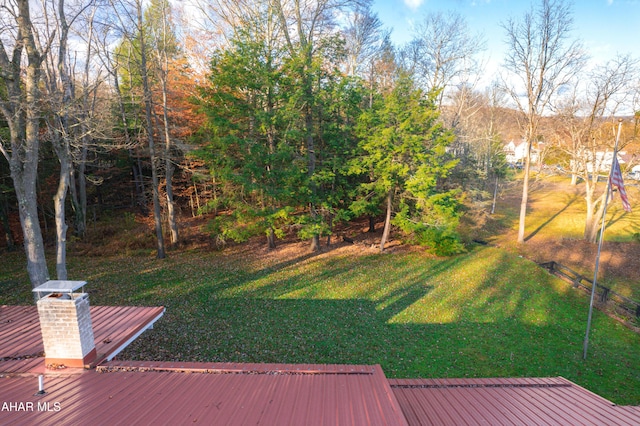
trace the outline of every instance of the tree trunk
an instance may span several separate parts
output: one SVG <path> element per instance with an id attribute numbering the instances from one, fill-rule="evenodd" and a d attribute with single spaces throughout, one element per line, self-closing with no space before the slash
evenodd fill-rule
<path id="1" fill-rule="evenodd" d="M 314 234 L 311 240 L 310 250 L 314 252 L 321 250 L 320 236 L 318 233 L 314 233 Z M 317 213 L 313 204 L 314 203 L 310 203 L 310 216 L 312 220 L 312 223 L 315 223 L 317 217 Z"/>
<path id="2" fill-rule="evenodd" d="M 175 204 L 173 192 L 172 187 L 173 165 L 170 158 L 166 158 L 166 170 L 165 174 L 166 180 L 167 212 L 167 216 L 169 226 L 170 234 L 170 241 L 172 245 L 178 244 L 179 240 L 179 235 L 177 223 L 176 219 Z"/>
<path id="3" fill-rule="evenodd" d="M 270 249 L 274 249 L 276 248 L 275 235 L 274 229 L 270 227 L 268 231 L 267 236 L 268 248 Z"/>
<path id="4" fill-rule="evenodd" d="M 142 214 L 146 216 L 149 212 L 148 210 L 147 201 L 145 193 L 145 188 L 142 167 L 141 161 L 139 156 L 133 154 L 132 150 L 129 150 L 129 154 L 131 161 L 132 177 L 133 177 L 135 192 L 135 204 Z M 125 128 L 125 132 L 127 131 Z"/>
<path id="5" fill-rule="evenodd" d="M 58 154 L 61 166 L 58 189 L 54 197 L 54 202 L 56 229 L 56 272 L 58 280 L 68 280 L 66 264 L 66 235 L 68 227 L 66 223 L 65 214 L 65 203 L 67 192 L 69 185 L 69 179 L 70 159 L 63 154 Z"/>
<path id="6" fill-rule="evenodd" d="M 15 183 L 16 194 L 18 198 L 19 215 L 23 233 L 24 247 L 27 259 L 27 270 L 31 283 L 34 288 L 49 280 L 49 273 L 47 268 L 42 235 L 38 217 L 38 212 L 35 188 L 35 176 L 30 172 L 21 177 L 14 178 L 19 182 Z"/>
<path id="7" fill-rule="evenodd" d="M 594 190 L 593 185 L 587 182 L 587 186 L 585 198 L 587 211 L 586 210 L 586 215 L 584 233 L 584 240 L 592 244 L 596 242 L 599 228 L 601 224 L 601 220 L 605 205 L 606 192 L 595 200 L 593 198 L 593 194 Z"/>
<path id="8" fill-rule="evenodd" d="M 172 180 L 174 167 L 171 155 L 171 138 L 169 129 L 167 85 L 169 66 L 167 47 L 167 24 L 166 7 L 162 7 L 162 12 L 162 34 L 163 38 L 162 43 L 163 48 L 160 54 L 160 47 L 156 47 L 158 54 L 158 59 L 163 68 L 159 71 L 162 90 L 163 114 L 165 146 L 164 154 L 165 156 L 165 174 L 166 186 L 167 208 L 167 217 L 170 233 L 170 241 L 171 245 L 177 244 L 179 240 L 179 236 L 175 210 L 175 205 L 172 184 Z"/>
<path id="9" fill-rule="evenodd" d="M 72 204 L 74 212 L 74 229 L 75 235 L 82 238 L 85 236 L 87 227 L 87 207 L 86 184 L 86 167 L 88 151 L 88 147 L 90 140 L 89 136 L 90 131 L 88 121 L 95 111 L 95 102 L 89 102 L 89 96 L 90 92 L 89 88 L 90 68 L 93 43 L 86 43 L 87 47 L 83 77 L 82 100 L 83 106 L 83 110 L 81 114 L 82 120 L 82 132 L 80 152 L 80 159 L 77 164 L 72 161 L 70 177 L 70 190 L 72 197 Z M 89 26 L 87 39 L 91 40 L 93 36 L 94 17 L 98 7 L 94 7 L 89 20 Z"/>
<path id="10" fill-rule="evenodd" d="M 393 188 L 388 191 L 387 197 L 387 204 L 385 221 L 383 233 L 381 238 L 380 247 L 380 251 L 383 252 L 386 244 L 388 240 L 390 232 L 392 207 L 393 192 L 394 192 Z"/>
<path id="11" fill-rule="evenodd" d="M 67 52 L 68 26 L 64 10 L 64 0 L 59 0 L 58 4 L 59 22 L 58 30 L 60 34 L 57 65 L 60 88 L 54 76 L 49 77 L 51 90 L 50 97 L 61 95 L 59 105 L 54 105 L 54 115 L 55 121 L 50 121 L 49 125 L 53 134 L 52 142 L 60 163 L 59 183 L 57 192 L 54 197 L 56 240 L 56 274 L 58 280 L 67 280 L 66 255 L 66 235 L 68 227 L 66 221 L 65 203 L 68 190 L 71 171 L 70 139 L 73 132 L 66 107 L 71 104 L 73 97 L 70 74 L 66 62 Z"/>
<path id="12" fill-rule="evenodd" d="M 58 189 L 53 198 L 55 215 L 56 249 L 56 276 L 58 280 L 67 280 L 66 257 L 66 236 L 68 228 L 66 221 L 65 201 L 70 186 L 71 170 L 71 157 L 68 138 L 71 130 L 65 113 L 60 111 L 53 111 L 54 120 L 47 120 L 50 131 L 50 139 L 59 161 L 60 165 Z M 68 103 L 63 101 L 62 106 Z M 62 100 L 66 97 L 63 95 Z"/>
<path id="13" fill-rule="evenodd" d="M 88 159 L 88 137 L 82 137 L 82 143 L 80 159 L 77 170 L 77 178 L 74 182 L 77 180 L 78 192 L 78 210 L 75 222 L 77 227 L 76 232 L 79 236 L 84 236 L 86 232 L 87 226 L 88 209 L 87 202 L 87 190 L 86 167 Z"/>
<path id="14" fill-rule="evenodd" d="M 531 141 L 528 137 L 527 145 L 525 161 L 525 165 L 523 183 L 523 190 L 520 209 L 519 226 L 517 242 L 520 243 L 524 243 L 525 226 L 526 214 L 528 199 L 529 184 L 530 166 L 530 161 Z"/>
<path id="15" fill-rule="evenodd" d="M 82 239 L 85 236 L 87 227 L 87 209 L 86 186 L 86 179 L 85 175 L 87 154 L 86 142 L 83 141 L 83 145 L 81 149 L 81 159 L 76 171 L 72 164 L 70 172 L 69 185 L 72 206 L 74 213 L 74 234 Z"/>
<path id="16" fill-rule="evenodd" d="M 162 259 L 166 257 L 162 226 L 161 213 L 159 195 L 159 183 L 157 169 L 157 161 L 154 143 L 152 113 L 152 97 L 148 81 L 146 43 L 142 15 L 142 7 L 141 0 L 138 0 L 136 4 L 137 8 L 137 17 L 138 29 L 140 37 L 140 69 L 142 80 L 144 94 L 145 114 L 147 129 L 147 137 L 149 146 L 152 175 L 153 208 L 155 229 L 157 244 L 157 258 Z"/>
<path id="17" fill-rule="evenodd" d="M 27 261 L 27 270 L 32 286 L 35 287 L 49 280 L 49 273 L 47 267 L 41 228 L 39 223 L 36 184 L 38 154 L 38 139 L 32 135 L 37 135 L 38 119 L 26 126 L 26 134 L 31 136 L 25 138 L 25 157 L 23 161 L 16 155 L 11 156 L 11 173 L 18 202 L 19 215 L 23 236 L 23 243 Z"/>
<path id="18" fill-rule="evenodd" d="M 36 46 L 30 15 L 28 0 L 17 0 L 19 14 L 17 20 L 19 27 L 19 41 L 14 59 L 18 59 L 17 63 L 8 64 L 8 59 L 4 53 L 0 67 L 12 70 L 14 79 L 5 82 L 9 96 L 15 99 L 25 99 L 21 105 L 9 105 L 12 110 L 2 109 L 13 114 L 5 117 L 10 128 L 12 149 L 11 156 L 4 152 L 9 162 L 17 199 L 27 261 L 27 270 L 32 286 L 36 287 L 49 279 L 44 249 L 44 245 L 38 215 L 37 193 L 36 188 L 39 145 L 39 125 L 41 117 L 39 111 L 40 94 L 39 87 L 42 57 Z M 28 62 L 24 81 L 21 79 L 19 58 L 22 48 L 26 50 Z"/>
<path id="19" fill-rule="evenodd" d="M 492 204 L 491 213 L 489 214 L 493 215 L 495 212 L 495 208 L 497 199 L 498 187 L 498 176 L 496 176 L 495 181 L 494 191 Z"/>
<path id="20" fill-rule="evenodd" d="M 375 231 L 375 217 L 371 215 L 368 216 L 369 227 L 367 231 L 369 233 L 374 233 Z"/>
<path id="21" fill-rule="evenodd" d="M 125 146 L 129 147 L 128 151 L 131 162 L 132 174 L 136 196 L 136 204 L 142 214 L 146 216 L 148 213 L 143 177 L 142 168 L 140 157 L 134 154 L 132 149 L 130 148 L 132 144 L 128 130 L 128 126 L 125 105 L 119 83 L 118 72 L 116 69 L 117 65 L 112 63 L 113 69 L 110 71 L 113 77 L 114 87 L 114 92 L 117 98 L 120 115 L 120 119 L 122 123 L 125 142 Z"/>
<path id="22" fill-rule="evenodd" d="M 171 140 L 170 136 L 167 110 L 168 110 L 167 92 L 166 81 L 166 75 L 162 80 L 163 113 L 164 125 L 165 149 L 165 174 L 166 186 L 167 208 L 167 216 L 170 233 L 170 239 L 171 245 L 177 244 L 179 240 L 178 228 L 176 218 L 174 196 L 173 194 L 172 183 L 173 172 L 174 168 L 171 156 Z"/>

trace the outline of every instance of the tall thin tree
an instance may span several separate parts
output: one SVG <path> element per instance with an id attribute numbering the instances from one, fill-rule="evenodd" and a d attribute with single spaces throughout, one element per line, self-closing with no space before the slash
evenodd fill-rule
<path id="1" fill-rule="evenodd" d="M 9 163 L 17 199 L 27 261 L 27 269 L 32 286 L 36 287 L 49 279 L 45 255 L 43 238 L 38 216 L 38 208 L 36 187 L 39 147 L 39 134 L 41 118 L 40 104 L 41 96 L 40 87 L 42 63 L 50 44 L 48 40 L 44 51 L 38 48 L 31 17 L 29 0 L 16 0 L 15 3 L 3 2 L 1 6 L 9 16 L 14 16 L 13 29 L 3 29 L 13 37 L 12 46 L 6 45 L 7 38 L 0 37 L 0 77 L 5 90 L 4 95 L 0 100 L 0 109 L 8 125 L 10 133 L 10 142 L 0 140 L 0 151 Z"/>
<path id="2" fill-rule="evenodd" d="M 508 76 L 503 79 L 504 86 L 521 112 L 526 118 L 523 133 L 526 145 L 526 153 L 518 234 L 517 241 L 522 244 L 525 240 L 525 224 L 528 199 L 532 142 L 537 138 L 539 122 L 559 88 L 569 83 L 583 65 L 586 57 L 579 41 L 570 39 L 573 20 L 570 4 L 562 0 L 540 0 L 538 6 L 524 14 L 521 19 L 509 19 L 502 25 L 506 33 L 507 45 L 504 67 Z"/>
<path id="3" fill-rule="evenodd" d="M 139 66 L 140 75 L 142 80 L 147 139 L 149 148 L 151 164 L 154 222 L 157 246 L 157 258 L 162 259 L 166 257 L 164 239 L 162 227 L 160 199 L 159 194 L 159 183 L 157 158 L 154 137 L 154 127 L 152 117 L 152 94 L 149 79 L 147 42 L 148 43 L 146 28 L 143 18 L 142 7 L 142 0 L 136 0 L 137 34 L 138 39 L 140 60 Z"/>
<path id="4" fill-rule="evenodd" d="M 119 29 L 123 37 L 123 44 L 119 47 L 129 52 L 131 58 L 138 70 L 130 69 L 130 77 L 134 72 L 139 80 L 142 90 L 142 99 L 145 125 L 144 132 L 146 137 L 150 160 L 154 227 L 156 236 L 157 258 L 161 259 L 166 257 L 165 247 L 162 223 L 159 189 L 158 156 L 156 152 L 153 113 L 153 96 L 151 88 L 149 64 L 149 49 L 150 37 L 143 13 L 143 0 L 135 0 L 131 3 L 124 0 L 111 0 L 119 22 Z"/>
<path id="5" fill-rule="evenodd" d="M 169 228 L 171 245 L 176 245 L 179 240 L 179 234 L 176 216 L 176 211 L 173 190 L 173 182 L 174 164 L 172 156 L 172 138 L 170 130 L 168 94 L 168 83 L 171 57 L 175 56 L 177 49 L 174 32 L 171 23 L 171 6 L 168 0 L 156 0 L 151 3 L 148 15 L 150 21 L 149 25 L 156 58 L 157 74 L 160 81 L 162 101 L 162 132 L 164 140 L 165 188 L 167 203 L 167 217 Z"/>

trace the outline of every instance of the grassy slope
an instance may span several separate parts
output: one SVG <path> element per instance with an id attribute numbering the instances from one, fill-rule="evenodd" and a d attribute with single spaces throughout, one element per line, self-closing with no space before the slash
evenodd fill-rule
<path id="1" fill-rule="evenodd" d="M 583 238 L 586 212 L 586 203 L 584 199 L 584 183 L 580 183 L 575 186 L 569 184 L 570 180 L 568 176 L 547 176 L 534 174 L 530 190 L 527 214 L 525 238 L 529 239 L 539 237 L 556 237 L 579 239 Z M 631 180 L 626 182 L 626 189 L 633 209 L 632 213 L 626 213 L 617 194 L 609 202 L 607 212 L 607 224 L 605 241 L 630 242 L 637 241 L 633 235 L 640 231 L 640 185 L 636 181 Z M 519 179 L 512 182 L 503 188 L 502 197 L 498 204 L 498 213 L 504 214 L 512 225 L 514 231 L 517 231 L 522 191 L 522 183 Z M 605 183 L 600 181 L 597 196 L 605 189 Z"/>
<path id="2" fill-rule="evenodd" d="M 388 377 L 447 377 L 564 376 L 619 404 L 640 404 L 640 337 L 597 311 L 594 318 L 589 358 L 582 361 L 582 343 L 589 299 L 526 260 L 501 249 L 486 247 L 449 259 L 434 259 L 419 253 L 399 252 L 380 255 L 358 245 L 340 248 L 317 256 L 306 255 L 297 244 L 268 253 L 246 247 L 220 252 L 175 252 L 162 262 L 145 255 L 127 257 L 71 258 L 69 266 L 71 278 L 88 280 L 92 304 L 166 305 L 167 315 L 119 357 L 129 359 L 307 363 L 380 363 Z M 22 254 L 3 255 L 0 264 L 0 304 L 31 302 Z"/>
<path id="3" fill-rule="evenodd" d="M 496 217 L 511 229 L 494 232 L 489 238 L 502 247 L 540 261 L 554 260 L 572 268 L 590 279 L 593 277 L 597 245 L 582 241 L 585 223 L 586 209 L 584 198 L 584 185 L 570 186 L 568 178 L 559 176 L 536 176 L 530 194 L 526 220 L 525 245 L 515 245 L 521 194 L 521 182 L 515 181 L 505 186 L 496 208 Z M 625 213 L 617 195 L 610 201 L 607 216 L 607 225 L 602 252 L 598 282 L 634 300 L 640 300 L 640 281 L 638 280 L 640 267 L 640 247 L 638 235 L 640 235 L 640 186 L 634 181 L 629 181 L 626 186 L 633 208 L 631 213 Z"/>

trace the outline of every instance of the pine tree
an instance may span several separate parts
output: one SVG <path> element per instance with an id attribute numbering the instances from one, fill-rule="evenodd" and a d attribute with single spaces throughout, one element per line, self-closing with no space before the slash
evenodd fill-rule
<path id="1" fill-rule="evenodd" d="M 432 246 L 435 251 L 441 251 L 444 244 L 452 247 L 444 251 L 454 252 L 461 249 L 455 233 L 457 222 L 458 203 L 454 193 L 443 191 L 438 183 L 457 163 L 447 155 L 446 148 L 452 141 L 452 134 L 442 127 L 435 103 L 437 91 L 426 95 L 420 90 L 415 88 L 413 81 L 407 76 L 401 76 L 392 92 L 378 101 L 374 108 L 364 113 L 359 123 L 359 133 L 362 138 L 361 148 L 364 154 L 353 162 L 353 171 L 369 175 L 370 180 L 362 185 L 367 192 L 386 199 L 385 204 L 386 215 L 384 229 L 380 245 L 381 252 L 389 238 L 392 223 L 397 225 L 414 242 Z M 398 212 L 393 219 L 394 209 Z"/>

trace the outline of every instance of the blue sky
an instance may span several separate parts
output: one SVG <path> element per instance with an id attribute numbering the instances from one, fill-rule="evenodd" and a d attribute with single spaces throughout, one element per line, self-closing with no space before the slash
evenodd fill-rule
<path id="1" fill-rule="evenodd" d="M 441 11 L 455 11 L 464 16 L 472 31 L 483 34 L 488 47 L 484 54 L 490 63 L 489 68 L 495 68 L 502 62 L 504 49 L 504 31 L 499 24 L 510 17 L 519 18 L 531 7 L 531 2 L 526 0 L 374 0 L 373 9 L 386 27 L 393 28 L 392 39 L 397 44 L 402 44 L 411 39 L 411 27 L 422 20 L 426 14 Z M 573 5 L 574 28 L 573 36 L 581 39 L 586 49 L 592 57 L 592 64 L 604 62 L 619 53 L 628 54 L 640 59 L 640 0 L 574 0 Z M 534 0 L 537 5 L 539 0 Z"/>

